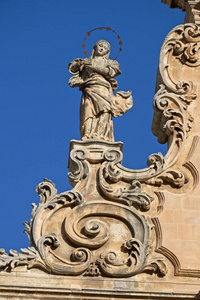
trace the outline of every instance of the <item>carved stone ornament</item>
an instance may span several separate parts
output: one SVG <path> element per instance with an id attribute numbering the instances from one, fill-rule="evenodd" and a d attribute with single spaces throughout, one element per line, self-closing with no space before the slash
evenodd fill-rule
<path id="1" fill-rule="evenodd" d="M 118 84 L 114 78 L 121 74 L 119 63 L 115 60 L 109 60 L 110 48 L 110 44 L 104 40 L 100 40 L 95 44 L 90 58 L 83 59 L 79 58 L 72 61 L 69 65 L 69 72 L 74 76 L 70 78 L 69 83 L 70 87 L 78 87 L 82 91 L 82 95 L 80 109 L 80 132 L 82 140 L 93 139 L 102 139 L 108 141 L 114 141 L 112 117 L 117 117 L 122 115 L 133 106 L 131 91 L 126 92 L 122 91 L 118 92 L 114 95 L 113 93 L 117 88 Z"/>
<path id="2" fill-rule="evenodd" d="M 199 0 L 161 0 L 162 3 L 168 5 L 169 5 L 170 8 L 178 8 L 185 12 L 186 10 L 185 21 L 184 23 L 194 23 L 198 25 L 200 25 L 200 17 L 199 13 L 200 9 L 200 4 Z"/>
<path id="3" fill-rule="evenodd" d="M 174 241 L 174 245 L 170 244 L 170 237 L 166 234 L 167 226 L 172 226 L 173 230 L 177 226 L 183 228 L 185 223 L 187 228 L 193 228 L 199 219 L 195 216 L 194 195 L 198 194 L 199 178 L 198 148 L 199 134 L 199 103 L 198 103 L 200 72 L 200 27 L 196 24 L 184 24 L 176 27 L 168 34 L 162 46 L 160 56 L 156 88 L 156 92 L 153 103 L 154 111 L 154 116 L 152 126 L 152 131 L 154 135 L 158 137 L 158 143 L 168 143 L 168 151 L 164 158 L 165 164 L 162 172 L 154 177 L 147 180 L 146 183 L 154 186 L 154 191 L 159 199 L 160 204 L 157 208 L 161 221 L 168 222 L 165 220 L 168 209 L 162 218 L 163 208 L 166 204 L 165 198 L 177 201 L 173 212 L 174 216 L 173 225 L 171 223 L 161 226 L 157 217 L 153 218 L 157 239 L 156 252 L 159 252 L 170 260 L 174 267 L 174 276 L 199 277 L 200 273 L 199 268 L 195 266 L 199 261 L 191 263 L 184 263 L 184 258 L 190 250 L 192 235 L 187 232 L 184 237 L 178 237 Z M 183 208 L 178 201 L 185 203 L 190 201 L 191 206 L 188 206 L 193 214 L 192 220 L 188 221 L 188 211 Z M 184 247 L 180 246 L 181 252 L 177 252 L 178 240 L 184 239 Z M 193 255 L 199 257 L 199 251 Z M 165 234 L 164 245 L 163 244 L 163 234 Z M 177 216 L 181 214 L 181 221 Z M 166 247 L 168 242 L 171 247 Z M 197 246 L 197 240 L 193 241 Z M 184 265 L 190 267 L 182 267 L 182 263 Z M 192 0 L 187 2 L 191 4 Z"/>
<path id="4" fill-rule="evenodd" d="M 184 12 L 186 9 L 186 5 L 188 1 L 189 0 L 161 0 L 162 3 L 168 5 L 169 5 L 170 8 L 178 8 L 183 10 Z"/>
<path id="5" fill-rule="evenodd" d="M 111 48 L 105 40 L 97 42 L 89 59 L 75 59 L 69 66 L 70 72 L 74 75 L 69 82 L 71 87 L 78 87 L 82 92 L 80 125 L 82 141 L 72 140 L 70 144 L 68 177 L 73 189 L 69 191 L 58 194 L 54 184 L 46 179 L 38 185 L 36 190 L 40 198 L 39 205 L 32 204 L 33 208 L 30 221 L 24 223 L 26 227 L 25 231 L 30 241 L 30 247 L 19 253 L 13 250 L 6 254 L 4 250 L 0 249 L 0 269 L 6 271 L 17 269 L 20 265 L 24 265 L 28 268 L 38 268 L 50 273 L 64 275 L 100 276 L 107 277 L 131 277 L 144 272 L 155 273 L 159 276 L 165 276 L 167 272 L 167 260 L 175 261 L 174 256 L 162 246 L 162 228 L 158 217 L 163 211 L 165 199 L 162 189 L 168 190 L 172 193 L 184 193 L 193 188 L 198 181 L 198 172 L 190 160 L 197 141 L 191 134 L 193 127 L 193 111 L 198 93 L 197 84 L 197 79 L 194 74 L 194 68 L 200 67 L 199 57 L 200 53 L 200 34 L 199 27 L 193 24 L 179 25 L 169 33 L 161 49 L 157 86 L 153 104 L 155 110 L 152 128 L 153 134 L 157 136 L 160 143 L 168 143 L 168 151 L 164 158 L 161 153 L 150 155 L 147 161 L 147 168 L 136 170 L 123 167 L 122 162 L 122 142 L 114 142 L 113 133 L 112 118 L 121 115 L 132 106 L 132 98 L 131 93 L 119 92 L 114 97 L 113 92 L 117 87 L 114 77 L 120 74 L 118 62 L 107 59 Z M 185 145 L 190 145 L 190 152 L 181 156 Z M 180 72 L 180 68 L 187 68 L 186 77 Z"/>
<path id="6" fill-rule="evenodd" d="M 152 156 L 148 160 L 149 168 L 140 171 L 141 175 L 137 178 L 137 171 L 127 169 L 121 166 L 122 156 L 122 143 L 111 143 L 99 140 L 90 140 L 86 141 L 71 141 L 69 164 L 70 171 L 68 175 L 71 183 L 75 187 L 71 191 L 58 194 L 54 184 L 49 180 L 45 179 L 38 186 L 36 190 L 40 197 L 39 206 L 33 204 L 30 222 L 25 222 L 26 232 L 30 240 L 30 247 L 22 250 L 22 254 L 12 250 L 7 254 L 1 249 L 0 262 L 1 270 L 10 270 L 21 265 L 25 265 L 29 268 L 39 268 L 55 274 L 70 275 L 100 276 L 123 277 L 129 277 L 142 272 L 158 272 L 162 275 L 166 275 L 166 267 L 163 261 L 153 255 L 150 243 L 152 236 L 151 229 L 153 224 L 150 218 L 144 216 L 142 212 L 150 209 L 153 198 L 143 191 L 139 178 L 150 178 L 162 169 L 163 159 L 160 154 Z"/>
<path id="7" fill-rule="evenodd" d="M 199 61 L 200 31 L 199 26 L 192 24 L 184 24 L 176 27 L 169 33 L 164 42 L 161 49 L 158 73 L 157 86 L 157 91 L 154 98 L 153 106 L 155 111 L 152 126 L 152 131 L 154 135 L 158 137 L 158 143 L 168 143 L 168 151 L 165 157 L 165 170 L 170 168 L 176 163 L 180 156 L 185 145 L 186 141 L 193 126 L 194 117 L 192 116 L 192 112 L 196 104 L 196 100 L 198 91 L 197 87 L 198 79 L 194 70 L 200 66 Z M 184 185 L 188 180 L 187 176 L 183 170 L 167 171 L 165 178 L 163 173 L 159 178 L 160 182 L 165 181 L 172 182 L 177 186 Z"/>

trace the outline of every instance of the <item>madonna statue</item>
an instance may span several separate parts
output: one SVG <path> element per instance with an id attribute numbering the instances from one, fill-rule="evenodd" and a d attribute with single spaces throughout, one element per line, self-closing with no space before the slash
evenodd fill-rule
<path id="1" fill-rule="evenodd" d="M 115 60 L 109 60 L 110 48 L 110 44 L 104 40 L 100 40 L 95 44 L 90 58 L 83 59 L 77 58 L 70 63 L 68 67 L 70 73 L 74 75 L 74 76 L 70 78 L 69 83 L 70 87 L 78 87 L 82 91 L 82 95 L 80 109 L 80 131 L 82 140 L 91 139 L 101 139 L 114 142 L 112 117 L 119 117 L 132 107 L 132 100 L 131 91 L 125 92 L 121 91 L 117 92 L 114 96 L 113 91 L 117 90 L 117 82 L 114 78 L 121 74 L 119 63 Z"/>

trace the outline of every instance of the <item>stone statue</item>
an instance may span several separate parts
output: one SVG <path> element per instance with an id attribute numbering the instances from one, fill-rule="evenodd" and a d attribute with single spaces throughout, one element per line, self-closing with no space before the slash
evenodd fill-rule
<path id="1" fill-rule="evenodd" d="M 80 108 L 80 132 L 82 140 L 91 139 L 101 139 L 114 142 L 112 117 L 119 117 L 132 107 L 132 98 L 131 91 L 125 92 L 121 91 L 117 92 L 115 96 L 113 93 L 117 88 L 117 82 L 114 78 L 121 74 L 119 63 L 115 60 L 109 60 L 110 48 L 110 44 L 104 40 L 99 40 L 94 46 L 92 53 L 90 58 L 83 59 L 79 58 L 76 59 L 71 62 L 68 67 L 70 73 L 74 75 L 74 76 L 70 78 L 69 83 L 70 87 L 78 87 L 82 92 L 82 96 Z"/>

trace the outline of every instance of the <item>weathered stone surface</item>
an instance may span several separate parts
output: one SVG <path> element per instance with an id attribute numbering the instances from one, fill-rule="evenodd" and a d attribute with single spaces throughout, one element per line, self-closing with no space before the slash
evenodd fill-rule
<path id="1" fill-rule="evenodd" d="M 190 23 L 194 23 L 198 25 L 200 25 L 200 17 L 199 13 L 200 9 L 200 1 L 198 0 L 162 0 L 162 3 L 169 5 L 170 8 L 178 8 L 185 12 L 186 10 L 185 20 L 184 22 L 185 24 Z"/>
<path id="2" fill-rule="evenodd" d="M 85 299 L 103 299 L 107 300 L 124 299 L 161 299 L 165 300 L 170 299 L 198 299 L 197 296 L 199 289 L 199 284 L 191 281 L 186 283 L 183 279 L 177 279 L 173 280 L 169 279 L 155 279 L 148 275 L 142 278 L 136 276 L 134 280 L 128 279 L 124 280 L 119 278 L 106 280 L 105 278 L 93 277 L 67 277 L 42 273 L 26 273 L 22 272 L 12 273 L 0 274 L 0 299 L 59 299 L 74 299 L 78 300 Z"/>
<path id="3" fill-rule="evenodd" d="M 147 161 L 147 168 L 139 170 L 125 168 L 122 164 L 122 142 L 113 142 L 112 116 L 117 116 L 115 109 L 111 104 L 115 97 L 108 89 L 114 83 L 112 79 L 120 73 L 118 63 L 108 60 L 109 46 L 106 41 L 99 41 L 94 48 L 91 58 L 85 60 L 77 59 L 70 64 L 69 69 L 75 75 L 69 80 L 72 87 L 78 86 L 82 89 L 81 128 L 82 141 L 71 140 L 70 146 L 68 178 L 74 189 L 58 194 L 52 180 L 45 179 L 38 186 L 36 190 L 40 198 L 39 205 L 32 204 L 33 208 L 29 222 L 25 222 L 26 232 L 30 240 L 30 247 L 19 252 L 11 250 L 7 255 L 4 250 L 0 249 L 0 299 L 7 299 L 116 299 L 200 299 L 199 287 L 200 269 L 200 203 L 199 199 L 200 189 L 199 179 L 200 161 L 199 157 L 200 113 L 200 28 L 197 24 L 186 24 L 175 27 L 167 36 L 161 49 L 155 97 L 153 102 L 154 114 L 152 129 L 153 134 L 158 137 L 158 142 L 169 144 L 167 153 L 164 158 L 161 153 L 150 155 Z M 90 96 L 98 91 L 103 104 L 108 97 L 110 105 L 94 114 L 94 108 L 98 97 Z M 180 1 L 165 1 L 166 4 L 183 8 L 183 3 L 191 5 L 192 1 Z M 132 102 L 130 92 L 128 101 Z M 108 128 L 107 135 L 103 134 Z"/>
<path id="4" fill-rule="evenodd" d="M 114 141 L 112 117 L 117 117 L 122 115 L 132 107 L 132 100 L 131 91 L 125 92 L 121 91 L 117 92 L 114 96 L 113 91 L 117 90 L 117 82 L 114 78 L 121 74 L 117 60 L 109 60 L 110 49 L 110 45 L 107 41 L 101 40 L 95 44 L 90 58 L 82 59 L 79 58 L 72 61 L 69 65 L 69 72 L 74 75 L 69 81 L 69 85 L 72 87 L 78 87 L 82 92 L 80 111 L 80 132 L 82 140 L 93 139 L 102 139 L 108 141 Z"/>
<path id="5" fill-rule="evenodd" d="M 0 266 L 2 270 L 10 271 L 21 265 L 25 265 L 29 268 L 39 268 L 51 273 L 63 275 L 105 276 L 116 277 L 130 277 L 142 272 L 155 272 L 162 276 L 166 275 L 167 269 L 162 257 L 156 257 L 153 245 L 150 245 L 154 237 L 153 222 L 144 213 L 150 209 L 153 197 L 144 192 L 139 180 L 151 178 L 157 172 L 162 172 L 162 156 L 153 154 L 149 160 L 149 168 L 140 171 L 140 177 L 136 170 L 130 170 L 121 166 L 122 156 L 122 143 L 116 143 L 93 140 L 71 142 L 69 162 L 69 175 L 70 181 L 74 188 L 70 191 L 58 194 L 54 184 L 49 179 L 39 184 L 36 190 L 40 197 L 39 207 L 34 204 L 30 222 L 25 222 L 31 246 L 27 249 L 23 249 L 21 254 L 13 250 L 8 254 L 3 252 L 0 256 Z"/>
<path id="6" fill-rule="evenodd" d="M 200 90 L 199 81 L 200 67 L 199 60 L 200 54 L 199 50 L 200 32 L 199 26 L 195 24 L 186 24 L 175 27 L 168 35 L 165 40 L 161 49 L 156 94 L 154 101 L 154 106 L 155 110 L 152 128 L 153 133 L 158 136 L 158 142 L 168 142 L 168 151 L 165 157 L 165 166 L 164 174 L 167 174 L 168 187 L 165 182 L 154 179 L 154 183 L 161 184 L 159 189 L 163 194 L 164 211 L 159 216 L 161 224 L 163 241 L 160 244 L 157 250 L 166 256 L 173 264 L 175 274 L 179 276 L 194 277 L 200 277 L 200 241 L 198 233 L 200 230 L 200 221 L 199 216 L 200 212 L 199 199 L 200 188 L 199 181 L 199 172 L 200 168 L 199 157 L 199 135 L 200 131 L 199 116 L 200 107 L 199 100 L 199 94 Z M 157 178 L 163 178 L 161 173 Z"/>
<path id="7" fill-rule="evenodd" d="M 186 5 L 188 1 L 189 0 L 161 0 L 163 4 L 169 5 L 170 8 L 179 8 L 183 10 L 184 12 L 186 9 Z"/>

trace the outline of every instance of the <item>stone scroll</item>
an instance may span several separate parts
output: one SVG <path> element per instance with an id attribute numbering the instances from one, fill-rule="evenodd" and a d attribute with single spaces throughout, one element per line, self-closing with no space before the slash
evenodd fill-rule
<path id="1" fill-rule="evenodd" d="M 109 59 L 110 49 L 109 43 L 101 40 L 95 44 L 90 58 L 73 60 L 69 65 L 69 70 L 73 76 L 69 81 L 70 87 L 79 87 L 81 93 L 80 128 L 81 140 L 74 140 L 70 142 L 68 179 L 73 189 L 58 194 L 54 183 L 46 178 L 37 186 L 36 191 L 39 196 L 39 203 L 33 205 L 30 221 L 25 222 L 25 231 L 30 241 L 30 247 L 22 249 L 20 253 L 11 249 L 9 253 L 0 248 L 0 272 L 8 274 L 15 272 L 33 273 L 57 275 L 61 278 L 100 278 L 105 285 L 128 282 L 141 293 L 141 282 L 154 288 L 164 282 L 171 289 L 169 298 L 160 297 L 160 299 L 172 299 L 174 290 L 179 292 L 180 299 L 194 299 L 192 298 L 181 298 L 185 282 L 197 285 L 200 275 L 200 224 L 199 220 L 200 210 L 199 196 L 200 192 L 199 178 L 200 162 L 199 156 L 200 114 L 200 26 L 194 22 L 175 27 L 167 36 L 161 48 L 155 95 L 153 101 L 154 114 L 151 130 L 161 144 L 167 143 L 168 149 L 165 157 L 160 153 L 153 153 L 147 159 L 147 166 L 143 169 L 130 169 L 123 166 L 123 143 L 114 141 L 112 118 L 122 115 L 132 106 L 131 91 L 113 93 L 117 88 L 115 77 L 121 74 L 118 62 Z M 174 2 L 180 6 L 183 2 L 164 1 L 171 6 Z M 172 288 L 177 281 L 181 287 Z"/>

